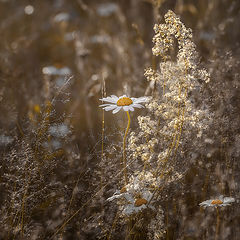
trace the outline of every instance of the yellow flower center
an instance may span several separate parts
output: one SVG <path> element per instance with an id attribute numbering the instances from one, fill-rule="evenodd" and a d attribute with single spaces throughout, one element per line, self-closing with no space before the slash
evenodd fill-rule
<path id="1" fill-rule="evenodd" d="M 127 192 L 126 187 L 123 187 L 120 191 L 120 193 L 124 193 Z"/>
<path id="2" fill-rule="evenodd" d="M 127 106 L 132 104 L 133 102 L 130 98 L 126 97 L 124 97 L 120 98 L 117 102 L 117 106 Z"/>
<path id="3" fill-rule="evenodd" d="M 216 204 L 214 205 L 221 204 L 224 202 L 218 199 L 215 200 L 214 200 L 210 203 L 212 204 Z"/>
<path id="4" fill-rule="evenodd" d="M 138 200 L 137 198 L 134 204 L 135 207 L 138 207 L 144 204 L 147 204 L 148 201 L 146 199 L 142 198 L 138 198 Z"/>

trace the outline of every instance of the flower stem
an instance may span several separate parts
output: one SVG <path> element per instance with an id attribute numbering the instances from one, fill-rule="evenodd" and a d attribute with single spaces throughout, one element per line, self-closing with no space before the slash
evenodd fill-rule
<path id="1" fill-rule="evenodd" d="M 220 208 L 216 207 L 217 215 L 217 220 L 216 229 L 215 236 L 215 240 L 218 240 L 219 233 L 220 221 L 220 216 L 219 209 Z"/>
<path id="2" fill-rule="evenodd" d="M 125 151 L 126 145 L 126 139 L 130 126 L 130 115 L 128 111 L 125 113 L 127 113 L 128 119 L 128 123 L 125 133 L 123 140 L 123 160 L 124 176 L 126 186 L 128 182 L 127 179 L 127 172 L 126 159 L 126 155 Z"/>

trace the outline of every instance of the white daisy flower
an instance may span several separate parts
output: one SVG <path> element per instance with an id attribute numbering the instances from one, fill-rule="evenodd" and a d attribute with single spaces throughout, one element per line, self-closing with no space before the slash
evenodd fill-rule
<path id="1" fill-rule="evenodd" d="M 139 197 L 134 197 L 131 193 L 123 191 L 116 191 L 113 196 L 107 199 L 108 201 L 112 201 L 116 199 L 124 199 L 126 200 L 125 205 L 122 205 L 122 213 L 126 215 L 130 215 L 142 211 L 143 209 L 150 208 L 154 210 L 156 209 L 150 204 L 149 203 L 151 200 L 153 195 L 150 191 L 146 190 L 139 195 Z"/>
<path id="2" fill-rule="evenodd" d="M 235 199 L 231 197 L 223 197 L 222 195 L 218 197 L 219 198 L 207 200 L 199 204 L 201 206 L 205 208 L 208 207 L 218 207 L 227 206 L 236 201 L 235 200 Z"/>
<path id="3" fill-rule="evenodd" d="M 144 103 L 148 101 L 148 97 L 130 98 L 125 95 L 118 97 L 114 95 L 110 95 L 112 96 L 100 99 L 101 100 L 108 103 L 100 105 L 105 111 L 109 111 L 113 110 L 113 114 L 117 113 L 118 112 L 122 109 L 127 112 L 130 111 L 134 111 L 134 108 L 140 108 L 145 107 L 139 103 Z"/>
<path id="4" fill-rule="evenodd" d="M 142 194 L 142 196 L 134 199 L 132 197 L 132 201 L 129 201 L 127 205 L 124 207 L 123 212 L 124 214 L 129 215 L 134 214 L 132 213 L 137 213 L 143 210 L 143 209 L 150 208 L 153 210 L 155 210 L 155 209 L 149 202 L 152 198 L 153 194 L 149 191 L 144 191 Z"/>

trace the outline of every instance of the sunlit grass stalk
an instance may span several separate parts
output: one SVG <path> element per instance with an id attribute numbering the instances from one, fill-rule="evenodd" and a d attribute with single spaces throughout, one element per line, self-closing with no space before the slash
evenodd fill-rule
<path id="1" fill-rule="evenodd" d="M 126 114 L 127 112 L 128 119 L 128 123 L 125 133 L 123 140 L 123 160 L 124 176 L 125 183 L 126 185 L 128 184 L 127 173 L 126 158 L 126 140 L 128 132 L 130 127 L 130 123 L 131 121 L 129 112 L 127 110 Z"/>
<path id="2" fill-rule="evenodd" d="M 102 136 L 100 137 L 102 137 L 101 141 L 102 139 L 101 148 L 101 161 L 103 164 L 104 156 L 104 143 L 105 127 L 105 119 L 104 110 L 102 110 Z M 102 97 L 103 99 L 106 95 L 106 91 L 105 80 L 103 76 L 102 78 L 102 90 L 101 88 L 102 93 Z M 101 187 L 102 189 L 103 183 L 103 170 L 101 166 L 101 177 L 100 181 Z"/>
<path id="3" fill-rule="evenodd" d="M 102 189 L 101 193 L 101 197 L 103 197 L 103 192 L 104 174 L 103 166 L 104 158 L 104 145 L 105 127 L 105 117 L 104 110 L 102 110 L 102 122 L 101 145 L 101 160 L 100 175 L 101 173 L 100 180 L 100 188 Z M 102 97 L 103 99 L 106 95 L 105 79 L 102 73 L 102 85 L 101 87 Z M 101 221 L 103 221 L 104 212 L 104 208 L 102 200 L 101 202 Z"/>

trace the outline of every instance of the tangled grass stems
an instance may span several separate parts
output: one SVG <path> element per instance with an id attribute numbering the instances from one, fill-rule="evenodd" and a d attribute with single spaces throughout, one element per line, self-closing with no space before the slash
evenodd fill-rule
<path id="1" fill-rule="evenodd" d="M 24 234 L 24 217 L 25 207 L 25 203 L 27 196 L 27 194 L 29 186 L 30 177 L 31 167 L 29 170 L 28 166 L 26 166 L 25 173 L 25 181 L 24 192 L 21 205 L 21 209 L 20 214 L 19 221 L 18 225 L 20 225 L 21 233 L 22 238 Z M 27 158 L 28 158 L 27 154 L 26 157 Z"/>
<path id="2" fill-rule="evenodd" d="M 83 173 L 79 175 L 74 188 L 73 188 L 70 201 L 67 208 L 66 215 L 67 216 L 69 216 L 70 210 L 74 197 L 74 191 L 76 187 L 77 187 L 80 180 L 80 178 L 83 174 Z M 58 233 L 62 235 L 64 233 L 61 231 Z"/>
<path id="3" fill-rule="evenodd" d="M 25 204 L 25 200 L 27 195 L 27 191 L 28 185 L 25 189 L 22 201 L 21 214 L 21 233 L 22 237 L 24 233 L 24 218 Z"/>
<path id="4" fill-rule="evenodd" d="M 100 188 L 96 193 L 92 195 L 88 201 L 83 204 L 80 208 L 73 213 L 70 217 L 66 217 L 63 222 L 57 229 L 54 234 L 49 238 L 52 239 L 63 230 L 68 223 L 86 206 L 91 203 L 92 200 L 103 191 L 106 187 L 110 185 L 112 183 L 106 183 L 104 186 L 100 187 Z M 120 170 L 119 171 L 113 178 L 113 180 L 119 179 L 117 178 L 122 175 L 124 171 L 124 169 Z M 136 159 L 134 159 L 125 166 L 127 167 L 136 161 Z"/>
<path id="5" fill-rule="evenodd" d="M 17 222 L 16 225 L 17 227 L 20 223 L 21 215 L 21 211 L 22 207 L 21 209 L 17 210 L 14 217 L 11 221 L 10 227 L 8 232 L 8 236 L 7 239 L 10 239 L 10 234 L 14 227 L 15 223 L 16 222 Z M 13 236 L 13 240 L 15 239 L 16 235 L 14 232 Z M 14 198 L 13 201 L 11 202 L 14 202 Z"/>
<path id="6" fill-rule="evenodd" d="M 134 219 L 133 216 L 129 216 L 127 220 L 127 226 L 125 240 L 131 239 L 135 239 L 134 233 L 137 220 Z"/>
<path id="7" fill-rule="evenodd" d="M 35 136 L 36 136 L 35 142 L 31 144 L 32 148 L 32 157 L 30 157 L 28 151 L 23 151 L 24 164 L 17 169 L 22 172 L 20 183 L 22 183 L 21 196 L 19 199 L 14 195 L 11 200 L 9 208 L 7 211 L 10 216 L 6 218 L 6 221 L 10 221 L 8 230 L 7 234 L 7 238 L 15 239 L 18 235 L 22 238 L 24 237 L 27 231 L 27 221 L 29 209 L 28 208 L 28 200 L 31 199 L 32 184 L 31 182 L 34 175 L 34 166 L 36 167 L 35 171 L 40 178 L 46 176 L 51 172 L 45 172 L 45 176 L 41 169 L 41 167 L 45 165 L 47 160 L 49 160 L 59 156 L 58 151 L 52 153 L 48 153 L 42 146 L 43 141 L 45 140 L 49 142 L 51 139 L 49 134 L 47 134 L 48 132 L 53 112 L 53 104 L 62 91 L 62 90 L 68 83 L 71 79 L 71 77 L 68 79 L 54 96 L 51 101 L 49 95 L 45 100 L 45 105 L 41 113 L 39 105 L 36 111 L 38 115 L 37 119 L 33 115 L 29 115 L 29 120 L 33 123 L 36 128 Z M 15 201 L 19 201 L 19 209 L 13 212 L 13 206 Z M 13 192 L 15 193 L 17 190 L 17 185 L 19 182 L 14 181 Z M 25 136 L 22 130 L 23 129 L 19 129 L 21 136 L 26 138 L 29 136 Z M 20 128 L 19 123 L 17 127 Z M 11 215 L 11 211 L 14 213 Z"/>
<path id="8" fill-rule="evenodd" d="M 7 234 L 7 239 L 9 239 L 12 228 L 13 230 L 14 222 L 14 218 L 10 216 L 9 218 L 10 218 L 10 226 L 9 230 Z M 11 203 L 8 209 L 8 214 L 10 215 L 10 212 L 13 207 L 14 203 L 14 199 L 12 197 L 11 202 Z M 16 181 L 14 184 L 14 193 L 16 190 Z M 15 215 L 16 217 L 16 214 Z"/>
<path id="9" fill-rule="evenodd" d="M 116 226 L 117 222 L 117 221 L 119 217 L 120 212 L 119 211 L 117 212 L 115 217 L 111 228 L 109 232 L 106 237 L 107 239 L 108 240 L 112 239 L 111 238 L 112 233 Z"/>
<path id="10" fill-rule="evenodd" d="M 125 239 L 126 240 L 130 238 L 130 240 L 132 235 L 134 235 L 135 227 L 137 226 L 138 222 L 139 220 L 140 222 L 141 216 L 143 214 L 139 213 L 138 214 L 137 218 L 136 216 L 134 220 L 136 222 L 133 222 L 133 217 L 131 216 L 129 216 L 127 220 L 128 222 L 127 230 L 126 234 Z M 140 223 L 140 226 L 142 226 L 142 223 Z M 135 239 L 134 236 L 133 237 L 133 239 Z"/>
<path id="11" fill-rule="evenodd" d="M 74 191 L 78 185 L 80 180 L 80 178 L 83 174 L 83 173 L 79 175 L 75 185 L 72 191 L 71 198 L 69 204 L 67 208 L 67 216 L 69 212 L 74 198 Z"/>

